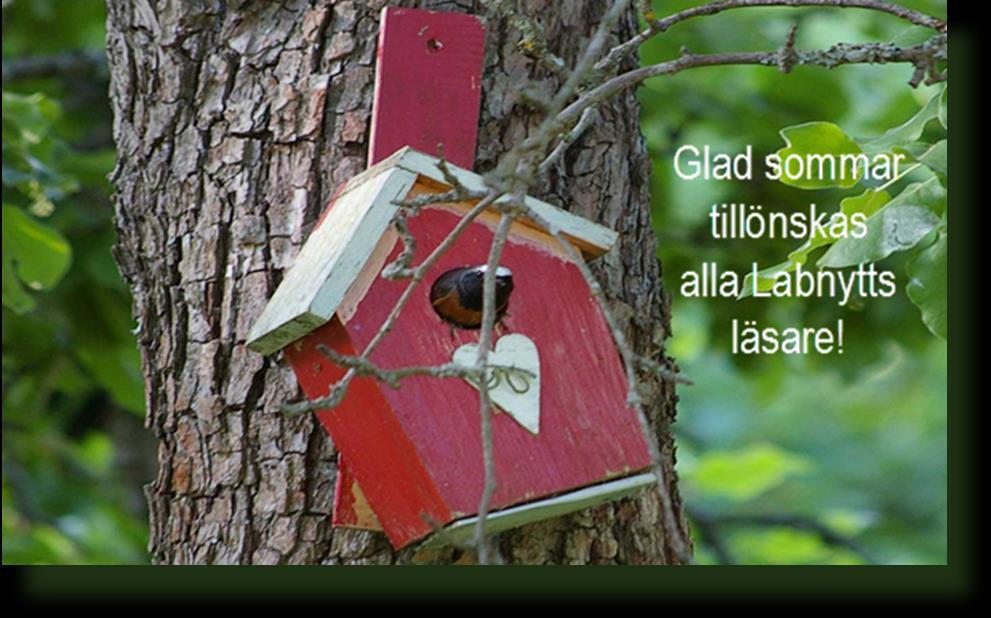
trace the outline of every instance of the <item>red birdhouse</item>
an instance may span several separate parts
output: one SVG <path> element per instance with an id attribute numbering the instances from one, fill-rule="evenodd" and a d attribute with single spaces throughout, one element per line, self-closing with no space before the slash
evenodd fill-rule
<path id="1" fill-rule="evenodd" d="M 502 256 L 500 274 L 513 274 L 508 306 L 496 330 L 489 364 L 509 369 L 488 382 L 495 407 L 492 423 L 497 483 L 487 529 L 495 531 L 571 511 L 626 494 L 652 481 L 649 452 L 634 412 L 626 404 L 624 369 L 605 319 L 576 265 L 554 239 L 529 220 L 514 222 Z M 406 378 L 397 389 L 370 377 L 356 377 L 340 405 L 317 413 L 356 481 L 339 485 L 338 502 L 350 510 L 350 524 L 381 525 L 395 547 L 405 546 L 446 525 L 452 537 L 471 528 L 484 484 L 478 390 L 463 379 L 421 376 Z M 251 331 L 248 346 L 264 355 L 283 350 L 308 398 L 325 396 L 346 371 L 317 350 L 320 343 L 346 355 L 361 355 L 411 281 L 379 277 L 384 266 L 397 258 L 403 247 L 393 223 L 398 200 L 450 190 L 435 158 L 406 148 L 347 182 L 309 239 Z M 434 265 L 370 360 L 384 369 L 451 363 L 473 365 L 480 330 L 455 327 L 442 317 L 431 297 L 432 283 L 456 268 L 485 264 L 499 214 L 488 210 L 476 219 Z M 605 254 L 616 240 L 616 232 L 528 196 L 526 205 L 553 225 L 589 260 Z M 406 220 L 420 260 L 434 250 L 475 202 L 431 204 Z M 484 189 L 480 176 L 448 164 L 448 168 L 467 189 Z"/>

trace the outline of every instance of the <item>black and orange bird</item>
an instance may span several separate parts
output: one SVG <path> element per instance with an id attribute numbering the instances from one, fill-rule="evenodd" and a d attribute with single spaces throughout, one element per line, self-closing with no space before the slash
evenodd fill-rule
<path id="1" fill-rule="evenodd" d="M 487 269 L 486 265 L 460 267 L 448 271 L 439 276 L 431 287 L 430 298 L 434 310 L 444 321 L 454 326 L 465 329 L 477 329 L 481 327 L 483 308 L 483 287 L 484 275 Z M 498 266 L 495 283 L 496 323 L 500 321 L 506 313 L 510 296 L 514 287 L 512 273 L 507 267 Z"/>

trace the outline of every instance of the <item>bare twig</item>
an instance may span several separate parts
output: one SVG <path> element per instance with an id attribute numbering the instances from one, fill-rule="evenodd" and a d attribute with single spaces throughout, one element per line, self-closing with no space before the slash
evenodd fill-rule
<path id="1" fill-rule="evenodd" d="M 491 422 L 492 412 L 488 380 L 482 379 L 478 384 L 480 396 L 480 417 L 484 472 L 484 484 L 479 503 L 474 539 L 480 564 L 488 564 L 491 560 L 490 555 L 491 549 L 485 535 L 485 526 L 492 498 L 497 486 Z M 515 215 L 510 212 L 504 212 L 501 218 L 492 242 L 483 279 L 483 315 L 476 362 L 476 370 L 484 372 L 491 346 L 496 313 L 495 300 L 495 286 L 497 273 L 502 251 L 509 234 Z"/>
<path id="2" fill-rule="evenodd" d="M 484 198 L 487 194 L 483 192 L 474 192 L 466 190 L 453 189 L 448 191 L 440 193 L 433 193 L 423 194 L 414 198 L 393 202 L 398 206 L 406 210 L 411 214 L 415 214 L 423 207 L 435 204 L 476 200 Z"/>
<path id="3" fill-rule="evenodd" d="M 688 69 L 711 66 L 742 65 L 779 66 L 781 50 L 770 52 L 748 52 L 696 55 L 684 50 L 683 55 L 677 59 L 636 69 L 616 76 L 584 94 L 562 111 L 557 118 L 558 126 L 567 126 L 578 119 L 584 110 L 652 77 L 675 74 Z M 947 35 L 937 34 L 924 44 L 904 48 L 881 43 L 849 44 L 841 43 L 824 50 L 788 50 L 795 55 L 789 66 L 805 65 L 818 66 L 830 69 L 843 65 L 854 64 L 866 64 L 909 63 L 917 66 L 921 62 L 927 63 L 945 60 Z M 942 81 L 946 76 L 935 75 L 933 81 Z"/>
<path id="4" fill-rule="evenodd" d="M 605 14 L 599 24 L 586 49 L 577 63 L 573 71 L 553 99 L 555 108 L 560 108 L 567 102 L 593 69 L 596 62 L 600 56 L 607 40 L 628 5 L 628 0 L 617 0 Z"/>
<path id="5" fill-rule="evenodd" d="M 407 366 L 394 369 L 385 369 L 360 356 L 343 355 L 324 344 L 317 344 L 317 351 L 339 366 L 355 370 L 356 375 L 373 377 L 394 388 L 400 388 L 400 382 L 406 378 L 416 376 L 426 376 L 438 378 L 459 378 L 477 384 L 490 370 L 500 370 L 527 378 L 536 378 L 535 374 L 528 370 L 508 365 L 486 364 L 484 373 L 479 367 L 448 363 L 440 365 L 414 366 Z"/>
<path id="6" fill-rule="evenodd" d="M 635 354 L 627 339 L 624 331 L 610 307 L 604 291 L 579 251 L 561 235 L 560 231 L 525 205 L 526 211 L 525 216 L 533 220 L 555 238 L 566 254 L 577 266 L 602 311 L 624 364 L 627 381 L 627 403 L 636 413 L 640 428 L 648 447 L 662 508 L 662 518 L 677 557 L 683 563 L 693 562 L 688 542 L 675 514 L 671 500 L 658 441 L 644 409 L 642 397 L 639 391 L 639 383 L 636 373 L 637 364 L 648 360 Z"/>
<path id="7" fill-rule="evenodd" d="M 593 106 L 584 110 L 578 122 L 572 129 L 557 145 L 546 159 L 539 165 L 538 172 L 540 175 L 544 175 L 556 164 L 571 145 L 580 138 L 587 128 L 598 119 L 598 114 L 595 107 Z"/>
<path id="8" fill-rule="evenodd" d="M 930 28 L 945 34 L 948 23 L 935 17 L 912 10 L 902 6 L 874 0 L 725 0 L 718 2 L 713 2 L 672 14 L 662 19 L 648 19 L 648 28 L 612 50 L 605 58 L 597 64 L 596 69 L 607 70 L 613 67 L 630 53 L 652 37 L 666 31 L 675 24 L 695 17 L 712 15 L 731 9 L 761 7 L 791 7 L 795 8 L 810 7 L 861 8 L 887 13 L 908 21 L 916 25 Z"/>
<path id="9" fill-rule="evenodd" d="M 789 30 L 784 44 L 778 53 L 778 68 L 783 73 L 790 73 L 792 69 L 797 61 L 797 55 L 795 51 L 795 44 L 798 27 L 796 22 Z"/>
<path id="10" fill-rule="evenodd" d="M 508 190 L 507 183 L 515 179 L 523 182 L 525 187 L 534 181 L 532 172 L 533 160 L 542 156 L 553 136 L 561 132 L 562 128 L 578 122 L 579 118 L 578 114 L 569 122 L 557 122 L 559 113 L 583 83 L 601 52 L 609 35 L 628 4 L 628 0 L 617 0 L 604 15 L 585 50 L 574 68 L 558 91 L 545 105 L 545 118 L 531 136 L 503 155 L 494 173 L 487 176 L 487 181 L 504 192 Z"/>
<path id="11" fill-rule="evenodd" d="M 471 199 L 473 197 L 477 197 L 477 193 L 472 191 L 463 185 L 456 175 L 450 169 L 446 160 L 442 157 L 437 162 L 436 167 L 442 174 L 447 184 L 452 187 L 452 190 L 456 196 L 460 196 L 459 200 Z M 442 154 L 443 152 L 443 145 L 438 145 Z"/>
<path id="12" fill-rule="evenodd" d="M 384 279 L 394 280 L 413 277 L 416 272 L 409 267 L 415 257 L 416 241 L 415 237 L 409 230 L 406 215 L 399 214 L 393 219 L 392 223 L 403 245 L 403 249 L 397 257 L 383 268 L 381 275 Z"/>
<path id="13" fill-rule="evenodd" d="M 408 366 L 395 369 L 384 369 L 377 366 L 370 361 L 360 356 L 349 356 L 341 354 L 324 344 L 318 344 L 317 350 L 331 361 L 340 366 L 353 369 L 358 376 L 371 376 L 394 388 L 399 388 L 401 380 L 413 376 L 428 376 L 441 378 L 454 377 L 464 379 L 478 379 L 482 372 L 478 369 L 454 363 L 432 366 Z"/>

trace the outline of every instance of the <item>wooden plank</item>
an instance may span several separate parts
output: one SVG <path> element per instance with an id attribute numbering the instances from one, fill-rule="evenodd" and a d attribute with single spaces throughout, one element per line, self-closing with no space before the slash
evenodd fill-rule
<path id="1" fill-rule="evenodd" d="M 373 377 L 355 377 L 344 400 L 337 408 L 318 410 L 315 415 L 333 439 L 335 447 L 347 456 L 349 474 L 353 476 L 394 546 L 401 547 L 432 532 L 434 522 L 443 525 L 454 519 L 428 470 L 424 467 L 415 446 L 399 424 L 390 403 L 384 399 L 381 384 Z M 346 371 L 322 355 L 317 348 L 321 343 L 345 355 L 354 355 L 356 351 L 349 334 L 335 317 L 306 337 L 286 347 L 284 352 L 306 397 L 310 400 L 325 396 Z M 352 501 L 350 507 L 361 506 Z M 374 525 L 366 520 L 365 525 Z"/>
<path id="2" fill-rule="evenodd" d="M 562 234 L 575 244 L 591 259 L 608 251 L 616 242 L 618 235 L 615 231 L 530 196 L 525 196 L 525 203 L 537 214 L 561 231 Z M 427 178 L 440 185 L 439 190 L 446 190 L 449 186 L 438 165 L 439 159 L 424 153 L 409 149 L 395 162 L 398 166 Z M 448 165 L 449 172 L 456 178 L 460 184 L 472 191 L 486 191 L 486 186 L 482 177 L 477 174 L 453 165 Z M 511 200 L 511 196 L 505 196 L 498 201 L 505 202 Z M 533 227 L 544 229 L 535 222 L 529 222 Z"/>
<path id="3" fill-rule="evenodd" d="M 298 339 L 330 319 L 352 286 L 387 229 L 397 208 L 392 202 L 402 199 L 416 181 L 416 174 L 394 167 L 370 179 L 353 190 L 341 193 L 321 224 L 311 233 L 292 266 L 249 333 L 247 347 L 263 354 L 270 354 Z"/>
<path id="4" fill-rule="evenodd" d="M 527 195 L 525 201 L 533 210 L 555 226 L 590 259 L 600 256 L 609 250 L 619 237 L 616 231 Z M 342 195 L 359 188 L 379 175 L 397 167 L 420 175 L 419 184 L 424 188 L 440 192 L 448 190 L 450 186 L 438 166 L 440 159 L 409 148 L 403 148 L 389 157 L 354 177 L 341 190 Z M 460 184 L 473 191 L 484 191 L 486 188 L 483 177 L 448 162 L 448 169 Z M 520 221 L 541 232 L 544 228 L 532 221 Z M 511 198 L 507 196 L 499 200 L 504 202 Z"/>
<path id="5" fill-rule="evenodd" d="M 588 260 L 608 252 L 618 238 L 618 233 L 611 229 L 527 195 L 525 202 L 534 211 L 561 231 L 563 235 L 583 252 Z M 397 167 L 420 175 L 419 184 L 440 193 L 451 188 L 438 166 L 439 158 L 408 148 L 403 148 L 384 160 L 351 179 L 342 190 L 343 194 L 356 190 L 379 175 Z M 485 191 L 486 187 L 483 177 L 448 162 L 448 169 L 461 185 L 473 191 Z M 521 222 L 540 231 L 545 229 L 533 221 L 521 218 Z M 508 201 L 510 196 L 504 196 L 500 201 Z"/>
<path id="6" fill-rule="evenodd" d="M 587 487 L 560 495 L 496 511 L 490 514 L 486 519 L 486 533 L 494 534 L 529 523 L 560 516 L 588 508 L 609 501 L 628 496 L 643 488 L 657 483 L 654 473 L 647 472 Z M 424 547 L 464 543 L 471 540 L 478 520 L 477 515 L 455 521 L 423 542 Z"/>
<path id="7" fill-rule="evenodd" d="M 438 12 L 385 6 L 381 16 L 369 156 L 369 164 L 374 164 L 405 146 L 433 154 L 444 154 L 447 160 L 469 169 L 474 163 L 481 91 L 481 76 L 484 53 L 485 29 L 478 17 L 461 13 Z"/>
<path id="8" fill-rule="evenodd" d="M 479 87 L 481 66 L 484 53 L 484 27 L 472 16 L 387 7 L 382 12 L 379 40 L 368 164 L 373 166 L 393 151 L 408 145 L 439 154 L 438 144 L 443 143 L 446 156 L 453 162 L 467 168 L 473 167 L 481 91 Z M 333 517 L 333 525 L 381 529 L 377 519 L 362 516 L 356 496 L 363 495 L 349 468 L 346 456 L 338 458 L 338 477 Z M 346 323 L 366 289 L 360 282 L 354 286 L 338 311 L 340 318 Z M 379 268 L 372 268 L 376 259 L 374 254 L 362 275 L 373 278 L 378 276 Z M 376 251 L 385 246 L 386 256 L 392 248 L 388 242 L 380 242 Z M 365 179 L 360 177 L 351 180 L 352 187 L 361 184 Z M 425 42 L 434 41 L 423 55 Z"/>
<path id="9" fill-rule="evenodd" d="M 335 483 L 334 504 L 332 518 L 332 526 L 381 531 L 382 527 L 351 471 L 343 455 L 339 455 L 338 462 L 337 478 Z"/>

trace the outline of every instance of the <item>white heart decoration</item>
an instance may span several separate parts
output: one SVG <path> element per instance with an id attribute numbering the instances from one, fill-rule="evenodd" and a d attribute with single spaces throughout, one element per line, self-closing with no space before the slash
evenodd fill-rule
<path id="1" fill-rule="evenodd" d="M 540 399 L 540 365 L 538 351 L 535 342 L 521 334 L 514 333 L 505 335 L 498 340 L 488 357 L 488 364 L 496 367 L 489 368 L 488 377 L 490 400 L 500 409 L 508 414 L 525 429 L 535 435 L 539 433 Z M 474 366 L 477 356 L 478 344 L 465 344 L 454 350 L 453 362 L 460 365 Z M 470 384 L 478 390 L 478 385 L 466 380 Z"/>

